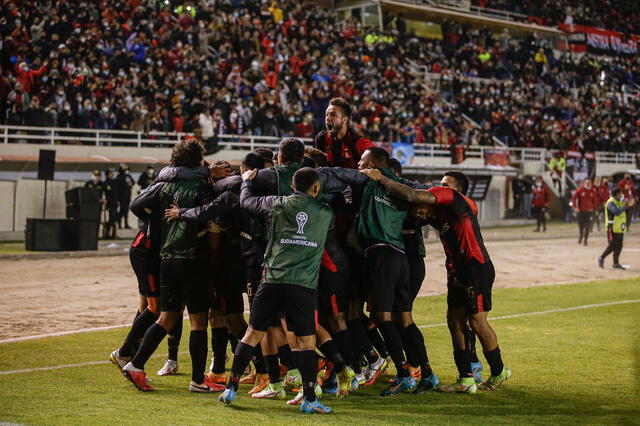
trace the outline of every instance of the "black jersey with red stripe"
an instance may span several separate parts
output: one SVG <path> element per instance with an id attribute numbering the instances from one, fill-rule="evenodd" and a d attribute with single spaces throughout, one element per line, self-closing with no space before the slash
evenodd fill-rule
<path id="1" fill-rule="evenodd" d="M 461 271 L 473 258 L 482 264 L 490 262 L 490 258 L 484 244 L 477 218 L 477 204 L 472 200 L 449 187 L 434 187 L 427 190 L 435 196 L 437 200 L 430 224 L 438 230 L 447 257 L 446 266 L 449 271 Z"/>

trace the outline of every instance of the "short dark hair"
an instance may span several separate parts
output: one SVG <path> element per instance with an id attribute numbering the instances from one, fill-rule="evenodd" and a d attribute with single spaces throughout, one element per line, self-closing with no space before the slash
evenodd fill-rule
<path id="1" fill-rule="evenodd" d="M 467 176 L 463 173 L 458 171 L 448 171 L 444 173 L 444 176 L 448 176 L 454 178 L 460 187 L 460 191 L 464 196 L 465 194 L 466 196 L 469 185 L 469 180 Z"/>
<path id="2" fill-rule="evenodd" d="M 296 191 L 307 192 L 315 183 L 319 181 L 319 176 L 315 169 L 308 167 L 303 167 L 295 172 L 293 179 L 293 185 Z"/>
<path id="3" fill-rule="evenodd" d="M 265 166 L 265 159 L 259 154 L 255 152 L 250 152 L 242 159 L 242 164 L 251 169 L 263 169 Z"/>
<path id="4" fill-rule="evenodd" d="M 170 163 L 173 166 L 192 168 L 200 165 L 204 154 L 204 150 L 201 144 L 197 140 L 191 139 L 189 140 L 184 140 L 175 145 L 173 148 L 171 156 Z"/>
<path id="5" fill-rule="evenodd" d="M 342 109 L 344 115 L 348 117 L 350 120 L 352 113 L 352 108 L 351 106 L 344 98 L 340 97 L 335 97 L 337 98 L 332 98 L 329 103 L 329 105 L 339 107 Z"/>
<path id="6" fill-rule="evenodd" d="M 265 162 L 271 162 L 273 163 L 274 158 L 274 154 L 272 150 L 267 148 L 258 148 L 253 151 L 265 159 Z"/>
<path id="7" fill-rule="evenodd" d="M 305 158 L 311 159 L 313 163 L 315 168 L 322 167 L 327 167 L 328 163 L 327 155 L 322 151 L 318 149 L 311 147 L 307 147 L 305 150 Z"/>
<path id="8" fill-rule="evenodd" d="M 614 198 L 618 196 L 622 191 L 621 188 L 617 187 L 616 187 L 611 190 L 611 194 Z"/>
<path id="9" fill-rule="evenodd" d="M 387 150 L 383 148 L 375 146 L 367 148 L 367 149 L 371 154 L 375 162 L 384 167 L 388 167 L 390 158 L 389 154 Z"/>
<path id="10" fill-rule="evenodd" d="M 394 158 L 390 158 L 388 164 L 389 164 L 389 168 L 393 170 L 396 174 L 401 175 L 402 173 L 402 165 L 400 161 L 398 159 Z"/>
<path id="11" fill-rule="evenodd" d="M 305 148 L 303 142 L 296 138 L 284 138 L 280 143 L 279 148 L 285 163 L 296 162 L 301 162 L 304 156 L 304 152 Z"/>

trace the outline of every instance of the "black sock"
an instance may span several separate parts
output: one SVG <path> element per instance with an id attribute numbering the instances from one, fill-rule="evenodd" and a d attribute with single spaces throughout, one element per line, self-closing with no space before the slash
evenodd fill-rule
<path id="1" fill-rule="evenodd" d="M 278 355 L 264 355 L 264 360 L 269 377 L 271 383 L 277 383 L 281 381 L 280 374 Z"/>
<path id="2" fill-rule="evenodd" d="M 345 364 L 349 366 L 353 365 L 353 355 L 352 348 L 350 342 L 349 330 L 344 330 L 333 333 L 333 340 L 337 346 L 340 353 L 341 354 Z"/>
<path id="3" fill-rule="evenodd" d="M 461 350 L 454 350 L 454 358 L 457 368 L 459 372 L 459 377 L 462 378 L 473 377 L 470 362 L 471 364 L 469 351 L 466 348 Z"/>
<path id="4" fill-rule="evenodd" d="M 144 369 L 145 364 L 167 334 L 167 332 L 163 327 L 156 323 L 155 323 L 149 327 L 145 333 L 140 347 L 131 362 L 132 362 L 133 366 L 140 369 Z"/>
<path id="5" fill-rule="evenodd" d="M 469 327 L 465 332 L 465 345 L 470 353 L 470 358 L 472 363 L 478 363 L 479 361 L 476 350 L 476 334 Z"/>
<path id="6" fill-rule="evenodd" d="M 496 376 L 500 375 L 504 367 L 504 365 L 501 357 L 501 353 L 499 347 L 497 347 L 490 351 L 483 353 L 490 367 L 491 373 L 492 376 Z"/>
<path id="7" fill-rule="evenodd" d="M 199 384 L 204 383 L 204 375 L 206 364 L 208 350 L 207 341 L 207 330 L 192 330 L 190 333 L 189 348 L 192 364 L 192 381 Z"/>
<path id="8" fill-rule="evenodd" d="M 423 335 L 414 323 L 412 323 L 402 331 L 412 351 L 415 355 L 417 362 L 421 369 L 422 377 L 429 377 L 432 373 L 425 344 Z"/>
<path id="9" fill-rule="evenodd" d="M 238 342 L 234 355 L 231 372 L 226 388 L 232 388 L 236 391 L 238 390 L 239 382 L 241 376 L 252 358 L 255 348 L 242 342 Z"/>
<path id="10" fill-rule="evenodd" d="M 389 354 L 389 353 L 384 340 L 379 331 L 377 327 L 373 327 L 367 331 L 367 336 L 369 340 L 373 346 L 377 351 L 377 352 L 381 357 L 386 358 Z M 376 360 L 374 359 L 373 361 L 368 359 L 370 363 Z M 377 360 L 377 354 L 376 357 Z"/>
<path id="11" fill-rule="evenodd" d="M 267 370 L 264 361 L 262 353 L 261 346 L 258 344 L 255 348 L 253 361 L 257 374 L 267 374 Z M 244 326 L 241 332 L 236 336 L 238 341 L 241 341 L 247 329 L 247 326 Z"/>
<path id="12" fill-rule="evenodd" d="M 407 338 L 407 334 L 400 324 L 396 322 L 396 326 L 401 337 L 402 345 L 405 355 L 407 364 L 412 367 L 416 368 L 420 365 L 417 357 L 415 351 L 414 351 L 409 339 Z"/>
<path id="13" fill-rule="evenodd" d="M 142 313 L 138 314 L 135 318 L 131 328 L 122 346 L 118 351 L 120 357 L 128 358 L 135 354 L 136 349 L 148 328 L 156 322 L 158 317 L 151 311 L 146 308 Z"/>
<path id="14" fill-rule="evenodd" d="M 279 347 L 278 355 L 281 363 L 286 366 L 288 370 L 296 369 L 296 367 L 290 346 L 287 344 Z"/>
<path id="15" fill-rule="evenodd" d="M 230 333 L 228 335 L 228 340 L 231 346 L 232 352 L 235 353 L 236 348 L 239 341 L 240 340 Z"/>
<path id="16" fill-rule="evenodd" d="M 352 338 L 352 346 L 353 361 L 352 366 L 355 373 L 360 375 L 361 371 L 361 360 L 363 356 L 363 346 L 371 346 L 365 332 L 360 319 L 352 320 L 347 322 L 347 326 Z"/>
<path id="17" fill-rule="evenodd" d="M 314 402 L 316 399 L 315 390 L 317 363 L 317 356 L 315 351 L 311 350 L 307 350 L 305 351 L 295 351 L 297 358 L 296 363 L 300 372 L 302 380 L 304 397 L 309 402 Z"/>
<path id="18" fill-rule="evenodd" d="M 178 352 L 181 339 L 182 335 L 183 323 L 183 318 L 181 314 L 177 319 L 175 324 L 168 334 L 168 359 L 176 361 L 178 360 Z"/>
<path id="19" fill-rule="evenodd" d="M 345 363 L 341 355 L 338 350 L 337 346 L 333 340 L 328 340 L 319 346 L 319 348 L 322 353 L 334 366 L 334 370 L 336 374 L 340 374 L 345 367 Z"/>
<path id="20" fill-rule="evenodd" d="M 212 372 L 216 374 L 221 374 L 225 372 L 226 351 L 228 340 L 228 331 L 226 327 L 220 327 L 211 329 L 211 343 L 213 358 Z"/>
<path id="21" fill-rule="evenodd" d="M 386 344 L 387 348 L 394 363 L 399 377 L 408 377 L 409 373 L 402 348 L 402 343 L 398 332 L 394 324 L 390 321 L 386 321 L 378 324 L 378 328 L 382 335 Z"/>

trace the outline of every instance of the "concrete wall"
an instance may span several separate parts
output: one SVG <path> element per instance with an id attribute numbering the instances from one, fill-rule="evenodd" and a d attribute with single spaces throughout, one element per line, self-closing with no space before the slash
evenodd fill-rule
<path id="1" fill-rule="evenodd" d="M 15 194 L 16 182 L 12 181 L 0 181 L 0 197 L 3 201 L 0 205 L 0 232 L 13 231 L 14 215 L 14 202 L 13 202 Z"/>
<path id="2" fill-rule="evenodd" d="M 478 202 L 478 219 L 482 222 L 495 222 L 505 218 L 505 202 L 507 195 L 505 188 L 506 177 L 502 176 L 493 176 L 485 200 Z"/>

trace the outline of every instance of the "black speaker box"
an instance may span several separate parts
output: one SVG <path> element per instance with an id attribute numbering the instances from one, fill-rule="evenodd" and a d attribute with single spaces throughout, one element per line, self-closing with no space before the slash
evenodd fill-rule
<path id="1" fill-rule="evenodd" d="M 96 220 L 68 220 L 65 227 L 66 229 L 65 241 L 64 245 L 66 250 L 98 250 L 98 232 L 99 222 Z"/>
<path id="2" fill-rule="evenodd" d="M 54 178 L 56 150 L 45 150 L 41 149 L 39 152 L 38 173 L 37 179 L 42 180 L 53 180 Z"/>
<path id="3" fill-rule="evenodd" d="M 26 227 L 25 244 L 26 250 L 35 251 L 60 251 L 64 250 L 63 241 L 65 219 L 27 219 Z"/>
<path id="4" fill-rule="evenodd" d="M 77 187 L 69 190 L 65 191 L 65 199 L 67 204 L 99 204 L 99 191 L 94 188 L 81 187 Z"/>
<path id="5" fill-rule="evenodd" d="M 70 219 L 76 219 L 93 220 L 98 221 L 100 218 L 100 213 L 101 213 L 99 204 L 70 204 L 66 206 L 66 217 Z"/>
<path id="6" fill-rule="evenodd" d="M 98 230 L 99 222 L 95 220 L 40 219 L 31 219 L 27 219 L 25 241 L 26 250 L 35 251 L 63 251 L 86 250 L 97 250 L 98 244 Z"/>

